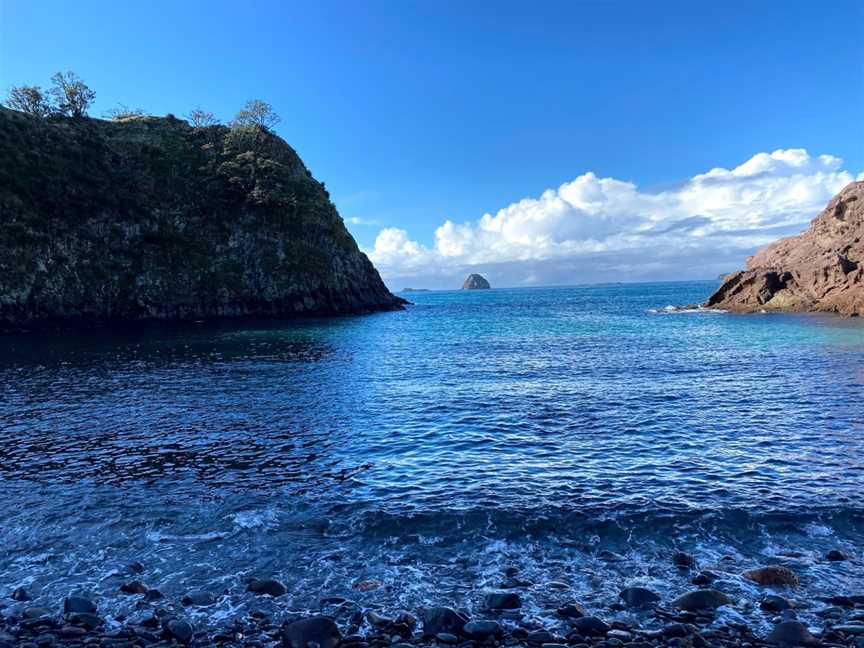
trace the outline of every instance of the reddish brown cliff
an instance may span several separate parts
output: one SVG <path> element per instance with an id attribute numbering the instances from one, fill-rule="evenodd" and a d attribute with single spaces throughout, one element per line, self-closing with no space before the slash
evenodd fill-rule
<path id="1" fill-rule="evenodd" d="M 703 306 L 741 312 L 750 312 L 766 310 L 833 312 L 851 316 L 864 315 L 864 181 L 848 184 L 812 222 L 810 228 L 801 234 L 776 241 L 758 252 L 747 260 L 747 270 L 733 273 L 725 277 L 723 284 L 709 298 Z"/>

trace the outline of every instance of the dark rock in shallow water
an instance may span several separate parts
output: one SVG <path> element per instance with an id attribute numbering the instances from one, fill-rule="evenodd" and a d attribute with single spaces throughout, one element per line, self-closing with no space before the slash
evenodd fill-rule
<path id="1" fill-rule="evenodd" d="M 164 631 L 164 636 L 169 639 L 173 639 L 182 644 L 188 644 L 192 639 L 194 632 L 193 626 L 188 622 L 176 619 L 171 619 L 165 624 Z"/>
<path id="2" fill-rule="evenodd" d="M 662 631 L 663 636 L 668 637 L 678 637 L 680 638 L 688 636 L 689 632 L 688 628 L 683 623 L 673 623 L 664 627 Z"/>
<path id="3" fill-rule="evenodd" d="M 574 629 L 581 635 L 590 637 L 595 636 L 604 636 L 610 630 L 610 626 L 600 619 L 592 616 L 587 616 L 574 620 L 573 625 Z"/>
<path id="4" fill-rule="evenodd" d="M 831 596 L 823 599 L 826 604 L 838 606 L 845 608 L 854 608 L 856 604 L 852 597 L 844 596 Z"/>
<path id="5" fill-rule="evenodd" d="M 486 595 L 485 600 L 485 607 L 489 610 L 511 610 L 521 608 L 522 603 L 519 595 L 513 592 L 494 592 Z"/>
<path id="6" fill-rule="evenodd" d="M 82 626 L 90 630 L 100 627 L 104 623 L 103 619 L 95 614 L 89 613 L 74 613 L 66 616 L 71 624 Z"/>
<path id="7" fill-rule="evenodd" d="M 150 589 L 145 593 L 144 600 L 151 602 L 164 598 L 163 594 L 157 589 Z"/>
<path id="8" fill-rule="evenodd" d="M 216 603 L 216 599 L 214 595 L 209 592 L 203 591 L 193 591 L 183 596 L 181 602 L 184 606 L 205 607 L 210 606 Z"/>
<path id="9" fill-rule="evenodd" d="M 366 613 L 366 619 L 369 623 L 371 625 L 375 627 L 386 627 L 391 625 L 395 621 L 391 618 L 382 616 L 371 610 Z"/>
<path id="10" fill-rule="evenodd" d="M 30 601 L 30 597 L 26 590 L 22 586 L 13 591 L 11 595 L 11 599 L 20 602 Z"/>
<path id="11" fill-rule="evenodd" d="M 424 608 L 421 612 L 420 616 L 423 623 L 423 634 L 426 636 L 434 636 L 441 633 L 462 634 L 465 626 L 468 621 L 467 617 L 451 608 L 443 607 Z"/>
<path id="12" fill-rule="evenodd" d="M 763 586 L 797 586 L 800 582 L 799 577 L 791 569 L 778 565 L 772 565 L 754 569 L 744 572 L 743 577 L 756 583 Z"/>
<path id="13" fill-rule="evenodd" d="M 64 614 L 77 613 L 84 613 L 95 614 L 97 611 L 97 607 L 93 602 L 86 598 L 78 596 L 69 596 L 64 601 Z"/>
<path id="14" fill-rule="evenodd" d="M 124 584 L 120 586 L 120 591 L 127 594 L 145 594 L 150 590 L 143 582 L 136 580 Z"/>
<path id="15" fill-rule="evenodd" d="M 819 640 L 811 634 L 805 625 L 797 621 L 784 621 L 775 626 L 766 639 L 767 642 L 784 648 L 790 648 L 798 646 L 817 646 L 821 644 Z"/>
<path id="16" fill-rule="evenodd" d="M 681 568 L 691 568 L 696 566 L 696 559 L 691 555 L 684 552 L 676 552 L 672 557 L 672 563 Z"/>
<path id="17" fill-rule="evenodd" d="M 333 619 L 325 616 L 315 616 L 290 623 L 283 629 L 282 644 L 284 648 L 311 648 L 310 644 L 314 644 L 316 648 L 336 648 L 341 640 L 341 634 Z"/>
<path id="18" fill-rule="evenodd" d="M 760 603 L 760 608 L 765 611 L 774 613 L 778 613 L 788 609 L 792 608 L 791 603 L 783 597 L 776 595 L 769 595 L 762 599 Z"/>
<path id="19" fill-rule="evenodd" d="M 837 549 L 832 549 L 825 556 L 826 560 L 835 562 L 844 561 L 848 560 L 848 555 L 844 551 Z"/>
<path id="20" fill-rule="evenodd" d="M 144 571 L 144 565 L 138 561 L 134 561 L 128 565 L 128 569 L 131 573 L 138 574 L 142 574 Z"/>
<path id="21" fill-rule="evenodd" d="M 527 636 L 528 643 L 533 644 L 544 644 L 556 642 L 557 637 L 549 631 L 544 629 L 541 629 L 530 632 Z"/>
<path id="22" fill-rule="evenodd" d="M 557 613 L 561 616 L 566 618 L 575 619 L 588 616 L 587 611 L 580 603 L 569 603 L 558 608 Z"/>
<path id="23" fill-rule="evenodd" d="M 268 595 L 272 597 L 278 597 L 287 593 L 287 587 L 282 583 L 276 580 L 268 579 L 262 580 L 254 579 L 247 585 L 247 591 L 259 595 Z"/>
<path id="24" fill-rule="evenodd" d="M 711 610 L 724 605 L 728 605 L 732 603 L 732 599 L 724 593 L 717 590 L 709 589 L 700 589 L 685 594 L 672 601 L 672 606 L 684 610 L 694 612 L 705 610 Z"/>
<path id="25" fill-rule="evenodd" d="M 701 571 L 691 579 L 691 584 L 702 586 L 710 584 L 718 578 L 717 574 L 711 571 L 705 570 Z"/>
<path id="26" fill-rule="evenodd" d="M 492 620 L 475 620 L 467 623 L 464 627 L 464 634 L 468 637 L 474 639 L 484 639 L 488 637 L 499 635 L 502 631 L 499 622 Z"/>
<path id="27" fill-rule="evenodd" d="M 641 587 L 631 587 L 625 589 L 620 592 L 619 596 L 628 607 L 638 608 L 649 607 L 657 604 L 660 600 L 660 596 L 651 590 Z"/>
<path id="28" fill-rule="evenodd" d="M 87 635 L 87 630 L 81 627 L 67 625 L 60 628 L 58 635 L 64 639 L 79 639 Z"/>

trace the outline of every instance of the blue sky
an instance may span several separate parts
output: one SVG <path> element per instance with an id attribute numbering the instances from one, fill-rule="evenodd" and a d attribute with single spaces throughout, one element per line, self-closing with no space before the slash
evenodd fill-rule
<path id="1" fill-rule="evenodd" d="M 563 217 L 552 208 L 557 225 L 531 230 L 524 224 L 549 216 L 543 192 L 570 183 L 588 173 L 637 186 L 640 193 L 677 192 L 714 167 L 734 169 L 758 153 L 805 148 L 809 157 L 780 175 L 834 174 L 780 214 L 763 214 L 759 226 L 793 231 L 836 186 L 864 169 L 864 2 L 395 2 L 52 2 L 0 0 L 0 88 L 23 83 L 44 83 L 57 70 L 73 69 L 97 91 L 96 115 L 120 102 L 156 114 L 182 114 L 199 105 L 228 120 L 250 96 L 269 100 L 283 119 L 277 130 L 297 149 L 317 178 L 325 181 L 354 235 L 391 282 L 412 279 L 420 285 L 447 285 L 454 279 L 425 269 L 452 262 L 453 273 L 479 267 L 509 284 L 605 279 L 586 271 L 596 255 L 614 253 L 615 237 L 658 224 L 662 216 L 606 196 L 599 204 L 580 193 Z M 763 238 L 704 244 L 704 275 L 740 262 Z M 617 241 L 634 256 L 616 272 L 631 272 L 644 251 L 643 278 L 668 278 L 677 268 L 657 261 L 682 243 L 672 241 L 664 252 Z M 502 241 L 489 236 L 496 226 L 504 232 L 511 222 L 482 225 L 483 214 L 495 215 L 526 198 L 536 201 L 540 216 L 520 214 L 516 234 Z M 680 205 L 672 223 L 691 217 L 714 217 L 703 203 Z M 447 222 L 473 241 L 463 250 L 442 228 Z M 752 198 L 737 198 L 747 207 L 731 225 L 752 225 Z M 843 163 L 816 164 L 820 153 L 843 159 Z M 585 228 L 593 217 L 605 237 Z M 382 229 L 389 238 L 375 251 Z M 634 209 L 643 220 L 626 219 Z"/>

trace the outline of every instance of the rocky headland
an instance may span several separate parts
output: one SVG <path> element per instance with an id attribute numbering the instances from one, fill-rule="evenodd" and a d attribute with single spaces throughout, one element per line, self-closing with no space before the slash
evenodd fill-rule
<path id="1" fill-rule="evenodd" d="M 82 117 L 38 116 L 0 108 L 0 286 L 0 330 L 119 321 L 191 319 L 232 316 L 281 317 L 361 313 L 400 308 L 404 301 L 389 292 L 369 259 L 361 252 L 337 212 L 323 184 L 315 180 L 295 151 L 274 133 L 260 126 L 195 126 L 174 117 L 135 116 L 111 121 Z"/>
<path id="2" fill-rule="evenodd" d="M 465 290 L 490 289 L 491 287 L 488 281 L 482 276 L 473 272 L 466 279 L 463 284 L 462 289 Z"/>
<path id="3" fill-rule="evenodd" d="M 748 259 L 747 269 L 727 275 L 722 284 L 707 300 L 703 306 L 737 312 L 782 311 L 827 312 L 851 316 L 864 315 L 864 180 L 847 185 L 811 223 L 811 227 L 803 233 L 776 241 Z"/>

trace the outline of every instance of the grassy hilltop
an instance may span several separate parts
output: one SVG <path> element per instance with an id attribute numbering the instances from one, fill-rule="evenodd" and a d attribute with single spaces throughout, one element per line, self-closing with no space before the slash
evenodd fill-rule
<path id="1" fill-rule="evenodd" d="M 358 249 L 322 184 L 314 179 L 294 150 L 269 130 L 256 125 L 194 127 L 174 117 L 135 116 L 109 121 L 80 117 L 36 116 L 0 107 L 0 323 L 7 328 L 49 322 L 161 319 L 246 315 L 275 316 L 352 313 L 398 308 L 401 301 L 389 293 L 369 259 Z"/>

